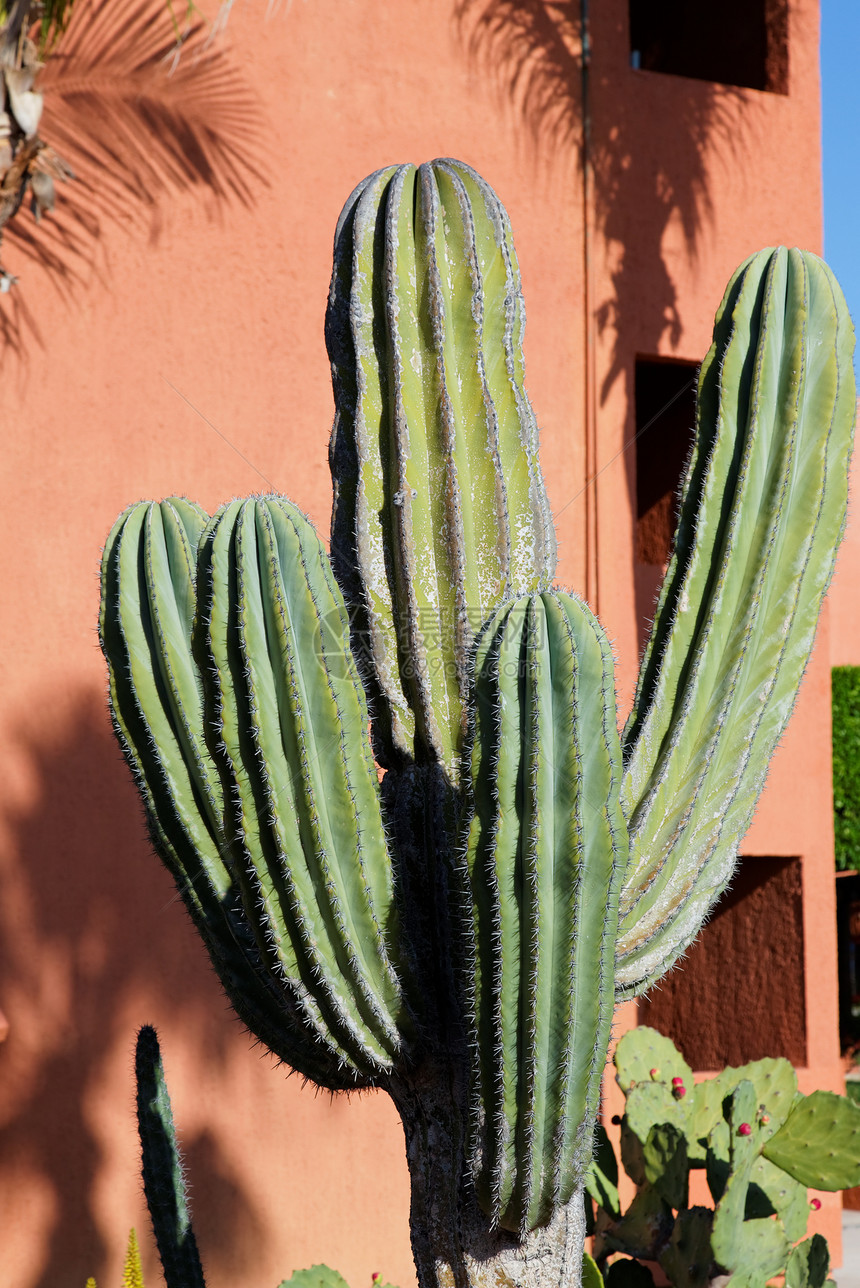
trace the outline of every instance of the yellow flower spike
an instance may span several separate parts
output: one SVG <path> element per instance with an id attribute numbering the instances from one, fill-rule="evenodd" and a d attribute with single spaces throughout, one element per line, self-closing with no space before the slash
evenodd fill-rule
<path id="1" fill-rule="evenodd" d="M 122 1288 L 145 1288 L 140 1253 L 136 1236 L 136 1232 L 133 1227 L 130 1231 L 123 1271 Z M 95 1288 L 94 1280 L 91 1288 Z"/>

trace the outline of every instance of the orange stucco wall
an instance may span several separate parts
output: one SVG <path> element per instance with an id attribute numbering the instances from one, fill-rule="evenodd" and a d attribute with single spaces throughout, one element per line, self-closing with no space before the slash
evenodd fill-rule
<path id="1" fill-rule="evenodd" d="M 0 1280 L 29 1288 L 118 1281 L 127 1227 L 147 1228 L 136 1170 L 131 1055 L 136 1026 L 158 1025 L 180 1131 L 187 1148 L 199 1237 L 211 1287 L 278 1281 L 294 1268 L 321 1260 L 337 1266 L 359 1288 L 375 1269 L 405 1288 L 414 1281 L 407 1231 L 408 1189 L 399 1122 L 383 1096 L 333 1100 L 301 1085 L 251 1045 L 221 998 L 167 877 L 149 854 L 139 809 L 105 717 L 104 673 L 95 635 L 100 547 L 116 513 L 136 498 L 185 493 L 210 508 L 233 495 L 272 488 L 288 492 L 325 532 L 330 501 L 326 451 L 332 408 L 322 330 L 334 222 L 353 184 L 381 164 L 453 154 L 475 165 L 499 191 L 513 221 L 529 312 L 526 346 L 528 383 L 542 428 L 543 461 L 560 534 L 560 581 L 584 587 L 584 287 L 576 29 L 558 5 L 519 5 L 534 21 L 517 26 L 515 5 L 428 0 L 307 0 L 278 8 L 247 0 L 234 6 L 221 47 L 255 108 L 235 134 L 254 171 L 234 161 L 243 202 L 175 180 L 102 226 L 68 296 L 10 240 L 3 259 L 42 338 L 25 325 L 19 352 L 6 345 L 0 398 L 5 433 L 4 588 L 2 613 L 0 1003 L 11 1024 L 0 1058 Z M 630 697 L 638 650 L 632 567 L 631 380 L 636 353 L 701 358 L 727 275 L 755 247 L 780 241 L 820 247 L 816 0 L 791 0 L 789 95 L 733 90 L 629 69 L 625 0 L 605 0 L 594 11 L 592 85 L 595 197 L 592 285 L 597 375 L 599 611 L 618 647 L 621 699 Z M 810 1066 L 804 1084 L 835 1087 L 838 1078 L 829 787 L 826 627 L 746 851 L 803 857 Z M 834 1236 L 835 1200 L 827 1199 L 821 1227 Z"/>

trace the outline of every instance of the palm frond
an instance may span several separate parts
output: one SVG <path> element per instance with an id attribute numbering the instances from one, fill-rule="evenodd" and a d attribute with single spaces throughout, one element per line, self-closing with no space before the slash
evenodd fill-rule
<path id="1" fill-rule="evenodd" d="M 108 210 L 119 200 L 133 206 L 150 205 L 162 195 L 203 185 L 220 198 L 231 197 L 248 204 L 250 188 L 263 181 L 259 152 L 262 118 L 255 98 L 223 46 L 210 43 L 207 25 L 195 19 L 177 40 L 173 14 L 162 0 L 139 0 L 130 7 L 119 0 L 79 0 L 61 44 L 43 72 L 40 83 L 46 99 L 42 133 L 71 164 L 81 184 Z"/>
<path id="2" fill-rule="evenodd" d="M 38 133 L 70 167 L 75 180 L 61 187 L 53 215 L 36 226 L 23 209 L 5 228 L 5 247 L 47 266 L 56 285 L 72 289 L 91 264 L 103 224 L 111 221 L 151 228 L 163 204 L 183 193 L 204 189 L 220 200 L 252 204 L 255 190 L 266 184 L 262 160 L 263 121 L 257 98 L 223 44 L 212 41 L 209 26 L 185 10 L 181 0 L 171 8 L 164 0 L 76 0 L 72 9 L 55 0 L 69 20 L 38 81 L 45 103 Z M 185 24 L 177 37 L 177 21 Z"/>

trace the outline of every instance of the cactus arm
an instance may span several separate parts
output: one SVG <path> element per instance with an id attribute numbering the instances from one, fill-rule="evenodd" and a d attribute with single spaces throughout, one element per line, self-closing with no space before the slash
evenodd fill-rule
<path id="1" fill-rule="evenodd" d="M 614 911 L 621 854 L 627 850 L 619 803 L 621 753 L 615 725 L 611 654 L 603 633 L 584 605 L 561 593 L 523 598 L 497 612 L 484 633 L 476 654 L 475 735 L 471 757 L 475 812 L 470 826 L 467 853 L 474 909 L 473 950 L 476 966 L 471 1006 L 476 1032 L 474 1164 L 480 1196 L 495 1223 L 524 1231 L 548 1222 L 558 1205 L 569 1201 L 590 1162 L 593 1127 L 611 1017 Z"/>
<path id="2" fill-rule="evenodd" d="M 346 613 L 325 554 L 312 527 L 291 504 L 270 498 L 227 506 L 202 542 L 208 548 L 207 649 L 211 659 L 227 776 L 226 795 L 236 802 L 236 829 L 246 840 L 236 865 L 248 917 L 255 926 L 259 951 L 275 975 L 302 981 L 301 996 L 313 1000 L 323 1026 L 343 1056 L 370 1078 L 387 1071 L 400 1048 L 398 978 L 389 958 L 386 937 L 393 921 L 393 890 L 376 773 L 367 736 L 367 707 L 348 646 Z"/>
<path id="3" fill-rule="evenodd" d="M 308 1060 L 301 1042 L 296 1043 L 284 1023 L 283 1009 L 264 976 L 244 918 L 237 914 L 232 879 L 227 864 L 229 849 L 219 814 L 206 794 L 196 790 L 195 780 L 211 786 L 219 775 L 207 747 L 205 719 L 199 675 L 193 684 L 191 605 L 196 596 L 194 560 L 191 550 L 206 524 L 203 510 L 174 497 L 158 505 L 133 505 L 118 519 L 106 545 L 102 568 L 101 644 L 108 662 L 112 717 L 116 731 L 142 796 L 154 846 L 173 876 L 182 898 L 208 948 L 215 970 L 243 1021 L 282 1058 L 322 1081 L 327 1071 L 311 1046 Z M 178 633 L 172 635 L 172 668 L 160 654 L 166 636 L 153 620 L 151 604 L 159 604 L 161 619 L 184 624 L 186 658 L 180 661 Z M 170 670 L 174 683 L 168 698 L 163 677 Z M 184 678 L 182 713 L 179 717 L 180 677 Z M 155 568 L 160 570 L 159 585 L 151 585 Z M 172 611 L 166 600 L 175 594 L 177 604 Z M 353 1085 L 349 1076 L 338 1085 Z"/>
<path id="4" fill-rule="evenodd" d="M 331 1037 L 312 993 L 298 975 L 273 974 L 251 930 L 256 924 L 238 898 L 245 851 L 240 833 L 224 821 L 223 755 L 213 736 L 213 718 L 207 703 L 194 635 L 198 623 L 211 615 L 211 605 L 196 610 L 195 543 L 204 536 L 205 514 L 188 503 L 176 499 L 157 505 L 134 505 L 120 518 L 108 541 L 104 555 L 101 639 L 109 665 L 111 701 L 115 727 L 143 797 L 154 845 L 176 880 L 181 895 L 206 944 L 214 967 L 243 1021 L 281 1057 L 320 1084 L 340 1088 L 367 1081 L 373 1073 L 365 1060 L 359 1067 Z M 379 862 L 373 879 L 380 883 Z"/>
<path id="5" fill-rule="evenodd" d="M 105 547 L 102 568 L 101 643 L 108 663 L 112 718 L 117 735 L 142 796 L 154 846 L 177 883 L 178 890 L 208 950 L 217 975 L 241 1018 L 276 1054 L 320 1083 L 355 1086 L 356 1071 L 333 1068 L 317 1038 L 308 1043 L 303 1031 L 310 1025 L 305 1012 L 290 1000 L 286 1005 L 294 1020 L 286 1023 L 285 1003 L 263 971 L 250 929 L 237 902 L 229 861 L 230 847 L 220 811 L 195 785 L 202 781 L 210 788 L 220 775 L 206 743 L 211 726 L 204 712 L 201 679 L 192 650 L 196 574 L 193 551 L 208 518 L 201 509 L 177 497 L 156 505 L 132 505 L 117 521 Z M 179 631 L 172 632 L 170 665 L 161 653 L 166 636 L 153 620 L 153 602 L 162 618 L 185 630 L 184 659 Z M 174 679 L 169 698 L 163 677 L 169 672 Z M 173 609 L 167 601 L 172 594 L 177 600 Z"/>
<path id="6" fill-rule="evenodd" d="M 177 1141 L 172 1112 L 156 1031 L 150 1026 L 144 1026 L 138 1033 L 135 1060 L 138 1128 L 141 1145 L 144 1191 L 162 1265 L 167 1288 L 206 1288 L 191 1220 L 183 1165 Z"/>
<path id="7" fill-rule="evenodd" d="M 764 782 L 768 761 L 787 723 L 814 639 L 820 605 L 831 575 L 845 517 L 848 457 L 854 420 L 853 331 L 840 290 L 826 266 L 810 254 L 782 249 L 753 256 L 734 276 L 716 321 L 714 343 L 701 371 L 697 442 L 685 482 L 675 552 L 666 577 L 625 738 L 626 763 L 623 800 L 631 837 L 631 858 L 621 895 L 617 980 L 620 996 L 639 993 L 668 968 L 693 940 L 708 910 L 726 884 Z"/>
<path id="8" fill-rule="evenodd" d="M 475 629 L 508 594 L 547 583 L 555 564 L 554 535 L 538 463 L 536 425 L 522 385 L 522 300 L 509 226 L 495 195 L 466 165 L 441 160 L 418 169 L 409 166 L 378 172 L 353 193 L 338 226 L 327 329 L 337 409 L 330 453 L 335 491 L 331 542 L 335 572 L 359 624 L 358 645 L 372 672 L 369 686 L 377 746 L 386 764 L 413 758 L 438 760 L 457 783 L 469 682 L 468 662 Z"/>

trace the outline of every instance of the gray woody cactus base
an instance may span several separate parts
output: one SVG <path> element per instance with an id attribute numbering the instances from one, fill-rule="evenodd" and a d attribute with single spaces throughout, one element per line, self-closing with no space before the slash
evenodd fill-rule
<path id="1" fill-rule="evenodd" d="M 461 162 L 382 169 L 355 189 L 338 222 L 326 331 L 337 407 L 330 452 L 334 491 L 331 557 L 297 507 L 277 495 L 232 502 L 211 518 L 185 499 L 132 506 L 116 523 L 104 552 L 101 626 L 115 726 L 145 803 L 154 845 L 171 872 L 238 1015 L 277 1056 L 324 1088 L 384 1087 L 403 1116 L 412 1186 L 411 1233 L 421 1287 L 578 1285 L 582 1271 L 584 1195 L 614 1003 L 643 992 L 685 952 L 726 883 L 801 681 L 842 531 L 855 400 L 850 319 L 833 275 L 815 255 L 782 249 L 755 254 L 731 278 L 700 373 L 695 446 L 684 483 L 678 530 L 629 720 L 618 738 L 611 650 L 600 625 L 577 597 L 552 588 L 556 542 L 538 458 L 536 422 L 523 385 L 523 302 L 508 218 L 490 186 Z"/>

